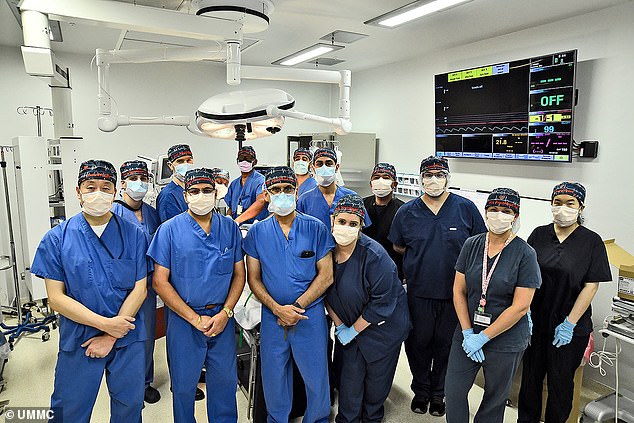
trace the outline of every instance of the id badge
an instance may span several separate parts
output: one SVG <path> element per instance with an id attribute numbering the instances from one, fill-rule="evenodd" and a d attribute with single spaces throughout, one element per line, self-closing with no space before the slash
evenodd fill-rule
<path id="1" fill-rule="evenodd" d="M 476 310 L 474 314 L 474 324 L 481 326 L 486 327 L 490 326 L 492 319 L 492 315 L 487 313 L 482 313 Z"/>
<path id="2" fill-rule="evenodd" d="M 243 210 L 243 208 L 241 204 L 239 204 L 237 208 L 237 213 L 238 215 L 242 214 Z"/>

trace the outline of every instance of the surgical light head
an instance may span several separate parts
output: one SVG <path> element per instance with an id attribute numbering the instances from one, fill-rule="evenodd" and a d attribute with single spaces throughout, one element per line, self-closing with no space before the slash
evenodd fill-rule
<path id="1" fill-rule="evenodd" d="M 221 94 L 211 97 L 202 104 L 196 113 L 196 128 L 200 133 L 214 138 L 233 139 L 237 141 L 244 141 L 272 135 L 280 131 L 284 123 L 284 116 L 271 117 L 266 109 L 275 108 L 288 111 L 293 108 L 295 104 L 294 98 L 289 94 L 279 89 L 259 89 L 249 91 L 235 91 Z"/>

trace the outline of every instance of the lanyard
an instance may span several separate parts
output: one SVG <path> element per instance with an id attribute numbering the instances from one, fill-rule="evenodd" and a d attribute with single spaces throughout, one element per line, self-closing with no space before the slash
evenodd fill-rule
<path id="1" fill-rule="evenodd" d="M 495 269 L 497 265 L 503 250 L 510 242 L 512 238 L 513 234 L 511 233 L 505 242 L 502 248 L 495 259 L 490 271 L 488 271 L 488 261 L 489 239 L 489 233 L 486 233 L 485 244 L 483 257 L 482 272 L 482 292 L 478 308 L 478 312 L 484 313 L 484 309 L 486 304 L 486 296 L 488 289 L 489 284 Z"/>

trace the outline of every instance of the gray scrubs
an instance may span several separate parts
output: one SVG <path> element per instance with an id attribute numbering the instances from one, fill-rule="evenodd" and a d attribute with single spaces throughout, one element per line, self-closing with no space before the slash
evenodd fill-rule
<path id="1" fill-rule="evenodd" d="M 467 395 L 473 384 L 478 370 L 483 367 L 485 382 L 485 393 L 475 418 L 474 423 L 503 423 L 505 402 L 509 392 L 513 375 L 530 340 L 527 316 L 523 316 L 513 327 L 493 339 L 483 347 L 485 358 L 484 363 L 478 363 L 468 358 L 462 347 L 463 338 L 459 325 L 455 332 L 451 349 L 445 385 L 448 423 L 469 423 L 469 409 Z M 535 251 L 524 241 L 516 236 L 502 252 L 488 288 L 485 312 L 492 315 L 492 323 L 512 304 L 515 289 L 519 287 L 538 288 L 541 284 L 541 277 Z M 486 234 L 479 234 L 468 239 L 465 243 L 456 264 L 455 270 L 466 275 L 467 295 L 469 313 L 475 334 L 481 332 L 485 327 L 473 324 L 473 316 L 478 304 L 482 291 L 482 259 Z M 496 257 L 489 258 L 489 270 Z"/>

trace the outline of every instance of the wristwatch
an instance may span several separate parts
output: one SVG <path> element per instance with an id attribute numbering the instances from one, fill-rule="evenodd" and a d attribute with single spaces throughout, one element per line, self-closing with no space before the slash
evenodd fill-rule
<path id="1" fill-rule="evenodd" d="M 228 318 L 232 318 L 234 315 L 234 314 L 233 310 L 227 307 L 223 307 L 223 309 L 222 310 L 227 314 Z"/>

